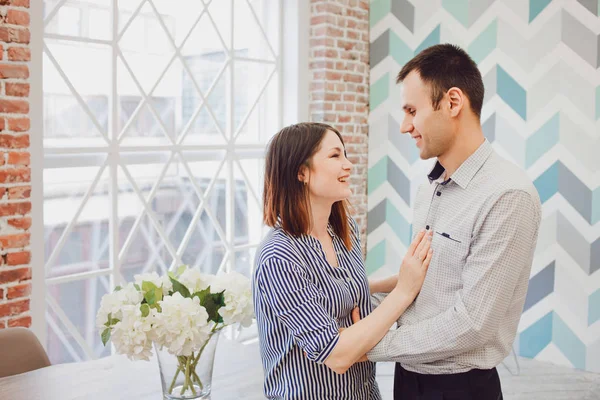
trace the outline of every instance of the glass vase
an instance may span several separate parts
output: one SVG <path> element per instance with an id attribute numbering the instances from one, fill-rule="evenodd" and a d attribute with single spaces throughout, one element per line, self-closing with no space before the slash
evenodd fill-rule
<path id="1" fill-rule="evenodd" d="M 201 350 L 195 352 L 190 356 L 176 356 L 168 352 L 166 348 L 160 349 L 155 345 L 158 360 L 164 399 L 171 400 L 196 399 L 210 399 L 215 352 L 219 336 L 219 332 L 214 332 Z"/>

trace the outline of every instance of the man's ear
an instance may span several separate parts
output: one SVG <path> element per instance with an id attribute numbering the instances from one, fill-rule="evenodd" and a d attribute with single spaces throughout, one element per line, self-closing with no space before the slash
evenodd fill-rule
<path id="1" fill-rule="evenodd" d="M 464 94 L 460 88 L 453 87 L 448 90 L 447 94 L 450 106 L 450 115 L 453 117 L 457 117 L 466 103 L 466 98 Z"/>

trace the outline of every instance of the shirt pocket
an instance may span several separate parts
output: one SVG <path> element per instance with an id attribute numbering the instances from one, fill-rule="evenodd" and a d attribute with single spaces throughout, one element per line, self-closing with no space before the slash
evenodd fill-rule
<path id="1" fill-rule="evenodd" d="M 432 261 L 436 266 L 436 271 L 439 275 L 441 282 L 450 292 L 458 290 L 462 287 L 462 274 L 464 265 L 468 256 L 470 244 L 468 240 L 468 236 L 449 230 L 439 229 L 434 231 L 432 241 L 433 257 Z"/>

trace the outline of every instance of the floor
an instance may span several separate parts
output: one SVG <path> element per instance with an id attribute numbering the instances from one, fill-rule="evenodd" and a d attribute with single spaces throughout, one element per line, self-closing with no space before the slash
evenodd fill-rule
<path id="1" fill-rule="evenodd" d="M 600 374 L 571 369 L 530 359 L 519 358 L 520 374 L 516 375 L 510 374 L 517 372 L 516 364 L 513 358 L 505 360 L 505 364 L 498 366 L 505 400 L 600 400 Z M 377 380 L 384 400 L 392 400 L 393 374 L 393 364 L 387 363 L 379 363 L 378 368 Z"/>
<path id="2" fill-rule="evenodd" d="M 577 370 L 529 359 L 519 358 L 520 373 L 516 375 L 510 374 L 517 372 L 516 364 L 513 358 L 508 357 L 498 368 L 501 379 L 505 400 L 600 400 L 600 374 L 593 373 Z M 235 398 L 237 394 L 247 399 L 262 399 L 262 369 L 258 352 L 258 343 L 243 345 L 233 342 L 220 340 L 220 345 L 227 345 L 229 354 L 236 354 L 235 359 L 239 362 L 235 363 L 225 357 L 217 357 L 225 365 L 216 365 L 215 393 L 227 387 L 227 394 L 222 393 L 223 397 L 217 396 L 213 398 Z M 393 363 L 379 363 L 377 369 L 377 379 L 384 400 L 392 400 L 393 376 Z M 236 385 L 232 385 L 227 379 L 233 371 L 240 377 L 236 381 Z"/>

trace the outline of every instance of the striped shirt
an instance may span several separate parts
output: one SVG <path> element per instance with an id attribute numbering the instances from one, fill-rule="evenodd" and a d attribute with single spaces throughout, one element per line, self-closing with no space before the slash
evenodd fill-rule
<path id="1" fill-rule="evenodd" d="M 495 153 L 487 139 L 447 180 L 443 181 L 444 167 L 438 162 L 429 175 L 429 182 L 420 187 L 416 197 L 413 223 L 414 233 L 424 228 L 434 230 L 432 242 L 433 256 L 422 288 L 414 303 L 404 312 L 398 321 L 398 329 L 390 331 L 367 355 L 371 361 L 399 361 L 405 369 L 424 374 L 460 373 L 474 369 L 490 369 L 499 364 L 510 352 L 525 300 L 541 216 L 541 205 L 537 191 L 525 172 Z"/>
<path id="2" fill-rule="evenodd" d="M 356 363 L 343 374 L 337 374 L 323 364 L 339 340 L 339 329 L 352 326 L 351 311 L 357 304 L 362 318 L 371 312 L 371 302 L 356 222 L 350 219 L 352 235 L 352 250 L 348 251 L 341 240 L 328 225 L 328 231 L 332 238 L 339 266 L 334 268 L 329 264 L 319 241 L 308 234 L 297 238 L 287 234 L 279 226 L 272 229 L 259 248 L 255 261 L 256 266 L 253 278 L 253 297 L 259 335 L 260 349 L 265 376 L 264 387 L 265 396 L 270 399 L 331 399 L 342 400 L 381 399 L 375 379 L 375 364 L 370 362 Z"/>

